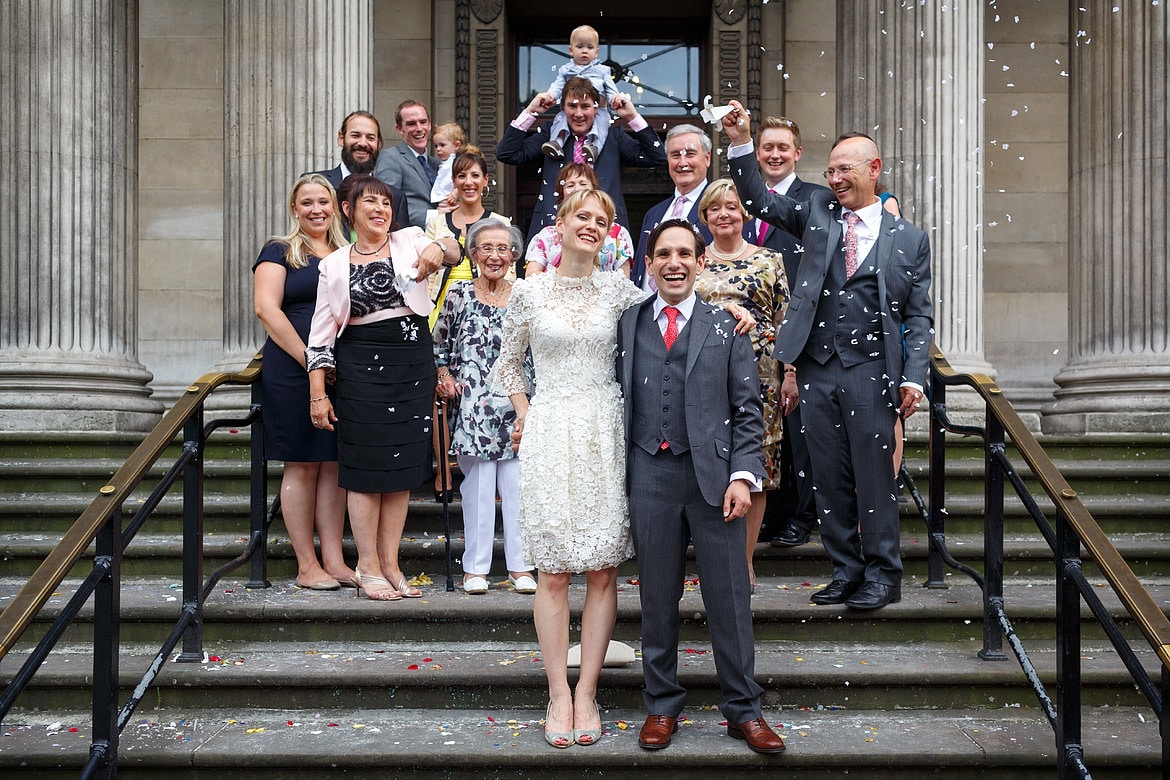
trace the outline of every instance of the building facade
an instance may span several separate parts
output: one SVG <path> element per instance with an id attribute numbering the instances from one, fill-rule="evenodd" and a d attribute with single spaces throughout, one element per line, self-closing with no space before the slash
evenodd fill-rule
<path id="1" fill-rule="evenodd" d="M 192 379 L 213 368 L 241 366 L 263 341 L 251 304 L 251 264 L 267 236 L 285 232 L 287 191 L 297 173 L 338 164 L 337 129 L 343 115 L 360 107 L 379 116 L 386 145 L 395 144 L 394 107 L 408 97 L 428 105 L 433 122 L 457 120 L 487 154 L 494 183 L 491 206 L 525 224 L 535 173 L 496 164 L 491 153 L 504 127 L 565 58 L 569 30 L 585 22 L 599 29 L 603 52 L 656 130 L 697 118 L 703 97 L 743 99 L 755 115 L 784 114 L 804 131 L 800 177 L 818 181 L 832 141 L 841 131 L 860 130 L 873 134 L 884 156 L 886 185 L 933 242 L 937 343 L 956 367 L 993 374 L 1013 402 L 1048 432 L 1170 430 L 1170 286 L 1167 282 L 1166 95 L 1166 5 L 1137 0 L 1090 4 L 1011 0 L 901 2 L 897 0 L 689 0 L 560 4 L 505 0 L 17 0 L 4 27 L 0 152 L 0 423 L 7 430 L 145 430 Z M 670 193 L 663 173 L 630 178 L 626 194 L 635 228 L 645 207 Z"/>

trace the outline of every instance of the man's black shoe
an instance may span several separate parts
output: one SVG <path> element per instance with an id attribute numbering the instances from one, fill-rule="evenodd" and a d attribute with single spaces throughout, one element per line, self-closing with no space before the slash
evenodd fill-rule
<path id="1" fill-rule="evenodd" d="M 843 604 L 862 586 L 862 582 L 851 582 L 844 580 L 834 580 L 826 587 L 809 598 L 811 602 L 818 605 L 830 605 Z"/>
<path id="2" fill-rule="evenodd" d="M 858 610 L 874 610 L 889 604 L 899 602 L 901 597 L 900 586 L 887 585 L 874 582 L 865 582 L 845 603 L 848 608 Z"/>
<path id="3" fill-rule="evenodd" d="M 800 527 L 793 523 L 789 523 L 784 530 L 770 541 L 771 546 L 780 547 L 793 547 L 800 546 L 807 543 L 810 537 L 811 531 Z"/>

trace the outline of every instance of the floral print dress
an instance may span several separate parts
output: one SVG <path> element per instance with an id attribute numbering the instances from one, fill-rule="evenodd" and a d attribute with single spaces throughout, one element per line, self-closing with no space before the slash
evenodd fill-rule
<path id="1" fill-rule="evenodd" d="M 451 447 L 455 453 L 484 460 L 498 460 L 516 457 L 509 440 L 516 418 L 516 413 L 507 395 L 493 390 L 489 384 L 489 375 L 499 357 L 506 308 L 487 304 L 476 299 L 474 280 L 457 281 L 449 288 L 436 323 L 433 340 L 436 366 L 449 368 L 461 393 L 456 411 L 452 416 L 453 431 Z M 531 366 L 527 363 L 523 369 L 527 377 L 531 377 Z"/>
<path id="2" fill-rule="evenodd" d="M 702 299 L 719 306 L 731 302 L 744 306 L 756 320 L 757 324 L 750 337 L 757 360 L 763 398 L 765 433 L 763 448 L 766 473 L 764 490 L 777 489 L 780 476 L 780 442 L 782 438 L 783 415 L 780 406 L 780 367 L 772 356 L 777 332 L 783 320 L 790 296 L 781 254 L 769 249 L 759 248 L 752 255 L 729 262 L 717 259 L 709 251 L 706 256 L 707 266 L 696 281 L 695 290 Z"/>

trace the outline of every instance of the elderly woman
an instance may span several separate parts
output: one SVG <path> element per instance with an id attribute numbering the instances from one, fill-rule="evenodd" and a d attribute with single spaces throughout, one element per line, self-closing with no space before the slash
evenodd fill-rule
<path id="1" fill-rule="evenodd" d="M 561 245 L 555 224 L 545 227 L 532 238 L 526 252 L 525 276 L 529 277 L 555 268 L 559 265 L 561 256 Z M 607 271 L 621 271 L 628 279 L 630 272 L 630 264 L 634 251 L 631 237 L 625 227 L 615 222 L 609 230 L 598 257 L 601 269 Z M 590 166 L 580 163 L 568 163 L 562 167 L 555 189 L 557 202 L 561 203 L 572 193 L 581 189 L 599 189 L 600 185 L 596 175 Z"/>
<path id="2" fill-rule="evenodd" d="M 706 187 L 698 205 L 700 218 L 711 232 L 713 239 L 706 251 L 706 267 L 697 279 L 695 290 L 703 299 L 716 304 L 737 303 L 746 308 L 756 321 L 751 337 L 757 360 L 763 398 L 765 432 L 763 448 L 766 473 L 763 488 L 767 492 L 777 488 L 780 476 L 780 447 L 783 417 L 790 411 L 781 407 L 782 387 L 796 397 L 795 369 L 790 365 L 784 366 L 782 375 L 772 355 L 776 333 L 782 322 L 790 297 L 781 254 L 749 243 L 742 236 L 746 212 L 731 179 L 718 179 Z M 755 579 L 753 556 L 758 540 L 766 503 L 758 495 L 753 500 L 747 516 L 747 555 L 751 582 L 754 590 Z M 777 381 L 782 376 L 783 386 Z"/>
<path id="3" fill-rule="evenodd" d="M 433 329 L 445 298 L 453 283 L 474 279 L 475 268 L 465 250 L 465 232 L 470 225 L 484 218 L 492 217 L 510 224 L 508 217 L 487 210 L 483 204 L 483 197 L 488 187 L 487 164 L 480 150 L 475 145 L 468 145 L 454 155 L 451 172 L 457 206 L 453 210 L 434 216 L 427 224 L 426 235 L 433 239 L 449 237 L 459 242 L 462 254 L 459 262 L 431 279 L 429 293 L 436 306 L 428 320 Z M 445 411 L 435 407 L 435 418 L 438 422 L 433 442 L 435 456 L 440 468 L 446 469 L 447 500 L 451 498 L 451 477 L 447 458 L 439 450 L 438 425 L 449 425 Z M 443 500 L 442 474 L 435 474 L 435 501 Z M 515 270 L 509 266 L 507 276 L 509 280 L 515 278 Z"/>
<path id="4" fill-rule="evenodd" d="M 338 431 L 339 485 L 349 491 L 347 501 L 358 558 L 353 583 L 372 600 L 386 601 L 421 596 L 421 591 L 411 585 L 399 566 L 398 553 L 411 489 L 429 477 L 432 394 L 436 381 L 431 338 L 426 319 L 432 307 L 425 288 L 426 278 L 443 264 L 456 264 L 460 255 L 458 243 L 450 238 L 430 240 L 417 228 L 397 229 L 392 206 L 394 192 L 384 182 L 369 175 L 354 175 L 343 210 L 355 233 L 355 242 L 328 255 L 321 262 L 316 305 L 306 354 L 309 377 L 311 419 L 316 427 Z M 336 402 L 326 393 L 327 376 L 332 371 L 336 379 Z"/>
<path id="5" fill-rule="evenodd" d="M 488 591 L 494 539 L 496 495 L 501 499 L 505 559 L 511 583 L 518 593 L 534 593 L 537 587 L 529 565 L 525 563 L 520 540 L 518 490 L 519 464 L 509 440 L 517 414 L 507 396 L 491 391 L 487 377 L 499 357 L 503 321 L 513 284 L 504 276 L 520 252 L 522 235 L 518 229 L 497 218 L 488 216 L 467 228 L 467 248 L 478 272 L 474 279 L 456 282 L 445 297 L 434 333 L 439 396 L 457 402 L 453 423 L 452 447 L 464 476 L 462 487 L 465 540 L 463 588 L 466 594 L 482 594 Z"/>
<path id="6" fill-rule="evenodd" d="M 290 222 L 287 234 L 267 241 L 254 264 L 254 310 L 269 335 L 263 346 L 263 371 L 261 377 L 265 417 L 264 433 L 266 457 L 284 462 L 280 496 L 283 520 L 298 563 L 297 586 L 317 590 L 334 590 L 351 581 L 353 573 L 343 559 L 342 539 L 345 513 L 345 493 L 338 485 L 336 434 L 331 431 L 313 428 L 308 411 L 308 379 L 305 367 L 305 348 L 316 300 L 319 261 L 345 243 L 333 189 L 323 175 L 308 174 L 296 180 L 288 200 Z M 314 542 L 314 528 L 320 540 L 322 563 L 318 560 Z"/>

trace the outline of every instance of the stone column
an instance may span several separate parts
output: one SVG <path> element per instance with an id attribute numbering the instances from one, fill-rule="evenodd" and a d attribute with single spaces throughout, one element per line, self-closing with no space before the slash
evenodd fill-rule
<path id="1" fill-rule="evenodd" d="M 163 406 L 149 397 L 151 375 L 137 359 L 137 216 L 138 6 L 136 0 L 43 0 L 8 5 L 0 32 L 0 47 L 6 62 L 0 69 L 0 210 L 0 430 L 51 431 L 145 431 L 156 422 Z"/>
<path id="2" fill-rule="evenodd" d="M 342 119 L 353 110 L 373 111 L 372 0 L 225 0 L 225 138 L 223 367 L 241 368 L 263 341 L 263 330 L 253 312 L 251 265 L 267 237 L 288 231 L 287 196 L 299 173 L 333 167 L 340 161 L 336 138 Z"/>
<path id="3" fill-rule="evenodd" d="M 898 197 L 904 217 L 927 232 L 931 241 L 936 342 L 956 369 L 991 374 L 993 370 L 984 357 L 982 239 L 983 190 L 982 181 L 983 6 L 974 0 L 957 0 L 953 2 L 905 3 L 898 0 L 838 1 L 838 130 L 861 131 L 874 137 L 884 160 L 883 184 Z"/>
<path id="4" fill-rule="evenodd" d="M 1070 4 L 1069 187 L 1069 361 L 1054 379 L 1059 386 L 1055 402 L 1044 408 L 1043 426 L 1046 431 L 1065 433 L 1112 431 L 1170 431 L 1170 276 L 1167 271 L 1168 231 L 1165 216 L 1170 209 L 1166 180 L 1167 155 L 1170 144 L 1165 107 L 1170 60 L 1167 44 L 1168 23 L 1165 5 L 1141 0 L 1119 0 L 1108 4 L 1078 3 Z"/>

